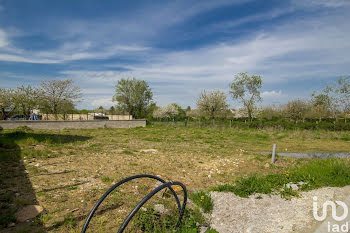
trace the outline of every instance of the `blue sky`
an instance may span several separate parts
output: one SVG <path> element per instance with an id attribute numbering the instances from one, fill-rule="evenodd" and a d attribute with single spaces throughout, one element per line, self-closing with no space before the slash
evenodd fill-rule
<path id="1" fill-rule="evenodd" d="M 228 93 L 228 86 L 236 73 L 243 72 L 262 75 L 263 79 L 262 97 L 264 105 L 273 104 L 282 104 L 293 98 L 308 98 L 313 91 L 322 89 L 325 85 L 333 83 L 339 76 L 350 75 L 350 0 L 325 0 L 255 1 L 251 0 L 151 1 L 118 1 L 62 0 L 58 1 L 36 0 L 0 0 L 0 87 L 9 88 L 24 84 L 38 85 L 41 80 L 72 78 L 77 85 L 81 87 L 84 99 L 78 104 L 78 108 L 95 108 L 99 106 L 110 107 L 115 85 L 120 78 L 135 77 L 148 81 L 154 93 L 154 100 L 159 106 L 175 102 L 185 107 L 190 104 L 193 108 L 200 91 L 204 89 L 221 89 Z M 238 107 L 237 103 L 229 99 L 231 107 Z"/>

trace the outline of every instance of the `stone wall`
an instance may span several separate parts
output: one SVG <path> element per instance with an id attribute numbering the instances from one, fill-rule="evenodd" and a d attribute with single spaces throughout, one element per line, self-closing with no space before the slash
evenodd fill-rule
<path id="1" fill-rule="evenodd" d="M 105 128 L 123 128 L 146 127 L 146 120 L 110 120 L 76 121 L 10 121 L 2 120 L 0 123 L 0 128 L 7 129 L 14 129 L 20 126 L 25 126 L 29 127 L 33 129 L 84 129 Z"/>

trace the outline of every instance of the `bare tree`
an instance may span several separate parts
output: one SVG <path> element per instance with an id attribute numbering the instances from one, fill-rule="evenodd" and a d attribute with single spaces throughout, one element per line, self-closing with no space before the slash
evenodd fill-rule
<path id="1" fill-rule="evenodd" d="M 335 85 L 328 86 L 323 90 L 323 94 L 327 95 L 330 100 L 332 109 L 335 117 L 337 118 L 338 113 L 342 113 L 345 117 L 350 111 L 350 76 L 348 77 L 339 77 Z"/>
<path id="2" fill-rule="evenodd" d="M 74 105 L 75 101 L 77 101 L 81 96 L 81 91 L 79 87 L 73 85 L 72 79 L 67 79 L 65 80 L 50 80 L 41 82 L 40 86 L 41 88 L 42 101 L 41 102 L 42 109 L 44 109 L 49 112 L 54 114 L 57 121 L 58 115 L 63 110 L 67 111 L 66 107 Z M 70 103 L 69 105 L 66 103 Z"/>
<path id="3" fill-rule="evenodd" d="M 15 88 L 13 94 L 13 99 L 14 103 L 23 114 L 27 120 L 29 118 L 31 113 L 34 109 L 38 107 L 39 99 L 38 101 L 39 95 L 39 90 L 36 88 L 29 85 L 27 86 L 23 86 L 22 84 L 22 86 Z"/>
<path id="4" fill-rule="evenodd" d="M 260 90 L 262 86 L 262 80 L 260 76 L 256 75 L 248 76 L 246 72 L 244 72 L 236 75 L 235 74 L 234 80 L 230 85 L 231 90 L 230 91 L 230 95 L 231 93 L 233 99 L 235 100 L 239 100 L 244 106 L 247 110 L 248 118 L 250 122 L 252 119 L 252 113 L 255 106 L 257 102 L 262 100 L 260 94 Z"/>
<path id="5" fill-rule="evenodd" d="M 6 119 L 15 111 L 17 107 L 14 102 L 13 100 L 14 92 L 12 89 L 8 89 L 0 88 L 0 110 L 2 115 L 2 119 Z"/>
<path id="6" fill-rule="evenodd" d="M 289 101 L 285 106 L 284 111 L 286 117 L 291 119 L 295 121 L 302 120 L 304 120 L 307 115 L 310 111 L 310 105 L 307 101 L 299 100 L 291 100 L 293 101 Z"/>
<path id="7" fill-rule="evenodd" d="M 208 92 L 204 90 L 203 90 L 200 95 L 197 101 L 197 106 L 200 111 L 203 115 L 207 116 L 212 120 L 214 125 L 214 119 L 219 116 L 221 115 L 227 110 L 228 106 L 225 93 L 219 90 L 216 90 Z"/>

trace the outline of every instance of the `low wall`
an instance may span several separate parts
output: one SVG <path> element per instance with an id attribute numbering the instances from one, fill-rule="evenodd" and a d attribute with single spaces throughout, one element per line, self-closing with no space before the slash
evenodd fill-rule
<path id="1" fill-rule="evenodd" d="M 94 120 L 94 116 L 98 116 L 98 113 L 90 113 L 86 114 L 68 114 L 62 115 L 64 114 L 58 114 L 57 116 L 57 120 L 78 120 L 82 121 L 89 120 Z M 133 119 L 132 115 L 114 115 L 106 114 L 102 116 L 105 116 L 109 118 L 109 120 L 131 120 Z M 42 118 L 42 120 L 49 120 L 54 121 L 56 120 L 56 116 L 53 114 L 40 114 Z"/>
<path id="2" fill-rule="evenodd" d="M 76 121 L 12 121 L 2 120 L 0 123 L 0 127 L 4 129 L 14 129 L 20 126 L 25 126 L 29 127 L 33 129 L 84 129 L 105 128 L 123 128 L 146 127 L 146 120 L 110 120 Z"/>

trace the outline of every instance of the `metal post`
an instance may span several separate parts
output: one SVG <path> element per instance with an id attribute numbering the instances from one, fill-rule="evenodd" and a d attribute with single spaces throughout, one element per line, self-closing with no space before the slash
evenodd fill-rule
<path id="1" fill-rule="evenodd" d="M 273 144 L 272 158 L 271 161 L 272 165 L 275 161 L 276 153 L 276 144 Z"/>

